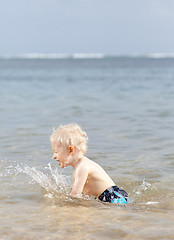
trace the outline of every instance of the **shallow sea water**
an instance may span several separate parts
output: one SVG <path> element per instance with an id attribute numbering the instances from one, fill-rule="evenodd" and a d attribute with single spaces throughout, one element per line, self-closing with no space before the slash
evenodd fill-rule
<path id="1" fill-rule="evenodd" d="M 0 168 L 0 239 L 19 239 L 23 240 L 40 238 L 45 239 L 174 239 L 174 230 L 173 226 L 174 218 L 174 136 L 174 58 L 124 57 L 105 57 L 100 59 L 76 59 L 72 58 L 62 59 L 34 59 L 18 58 L 0 59 Z M 52 158 L 52 154 L 49 139 L 53 127 L 72 122 L 78 122 L 88 134 L 89 139 L 87 156 L 101 165 L 117 184 L 128 192 L 130 199 L 130 204 L 123 206 L 103 203 L 89 196 L 85 196 L 81 199 L 72 199 L 69 195 L 72 182 L 72 171 L 71 167 L 62 170 Z"/>

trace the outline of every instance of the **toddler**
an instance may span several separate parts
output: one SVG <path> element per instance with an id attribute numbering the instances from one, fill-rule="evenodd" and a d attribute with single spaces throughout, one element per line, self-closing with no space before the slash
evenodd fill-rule
<path id="1" fill-rule="evenodd" d="M 117 203 L 124 203 L 124 204 L 128 203 L 128 194 L 117 186 L 104 170 L 103 168 L 96 163 L 85 157 L 86 152 L 87 148 L 87 142 L 88 138 L 86 134 L 79 125 L 75 124 L 67 124 L 69 125 L 59 126 L 51 135 L 50 140 L 53 152 L 53 159 L 59 162 L 61 169 L 70 165 L 74 168 L 72 189 L 70 195 L 74 197 L 79 197 L 83 193 L 88 195 L 92 195 L 97 198 L 104 202 Z"/>

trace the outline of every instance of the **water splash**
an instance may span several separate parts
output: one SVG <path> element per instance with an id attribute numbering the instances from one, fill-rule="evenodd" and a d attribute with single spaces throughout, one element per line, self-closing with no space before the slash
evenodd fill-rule
<path id="1" fill-rule="evenodd" d="M 26 174 L 32 178 L 33 179 L 29 181 L 29 184 L 33 184 L 35 183 L 39 184 L 42 188 L 46 190 L 46 192 L 45 196 L 49 197 L 50 198 L 54 196 L 54 197 L 58 197 L 62 194 L 67 195 L 69 195 L 70 182 L 70 178 L 71 177 L 60 174 L 55 166 L 54 170 L 50 162 L 47 167 L 44 168 L 49 170 L 48 174 L 38 170 L 34 167 L 31 167 L 25 164 L 20 163 L 22 164 L 13 164 L 5 168 L 5 171 L 0 175 L 2 176 L 17 175 L 23 173 L 21 174 Z"/>
<path id="2" fill-rule="evenodd" d="M 144 180 L 143 181 L 139 188 L 137 188 L 139 189 L 135 191 L 135 194 L 139 195 L 143 193 L 142 192 L 146 191 L 147 190 L 151 189 L 151 187 L 152 185 L 148 182 Z"/>
<path id="3" fill-rule="evenodd" d="M 15 187 L 19 182 L 24 186 L 20 186 L 23 190 L 25 187 L 26 182 L 29 184 L 36 184 L 40 186 L 42 188 L 43 198 L 54 206 L 62 204 L 69 203 L 83 204 L 84 200 L 88 202 L 93 199 L 93 198 L 87 195 L 79 196 L 78 198 L 74 198 L 70 196 L 70 192 L 72 183 L 71 180 L 71 176 L 63 175 L 58 168 L 54 166 L 54 163 L 48 163 L 47 167 L 43 167 L 44 171 L 41 170 L 41 171 L 34 167 L 21 163 L 17 164 L 17 163 L 13 161 L 12 164 L 7 166 L 5 161 L 1 160 L 0 159 L 0 163 L 2 167 L 0 170 L 0 181 L 2 177 L 4 183 L 7 181 L 11 182 Z M 24 179 L 21 174 L 25 174 L 26 176 Z M 29 176 L 29 180 L 27 180 L 28 175 Z M 22 181 L 20 181 L 21 176 L 22 177 Z M 16 183 L 14 181 L 15 179 Z"/>
<path id="4" fill-rule="evenodd" d="M 146 180 L 145 179 L 139 183 L 137 188 L 132 192 L 134 193 L 133 202 L 134 202 L 138 205 L 144 207 L 145 205 L 156 207 L 159 203 L 160 194 L 159 196 L 158 194 L 158 190 L 154 183 L 150 183 Z"/>

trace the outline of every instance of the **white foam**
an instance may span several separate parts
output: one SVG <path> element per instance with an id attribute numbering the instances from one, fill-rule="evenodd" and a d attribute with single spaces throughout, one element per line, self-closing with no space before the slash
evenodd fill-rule
<path id="1" fill-rule="evenodd" d="M 94 53 L 88 53 L 90 54 L 82 53 L 76 53 L 72 55 L 73 58 L 78 59 L 100 59 L 105 57 L 105 55 L 101 53 L 96 53 L 98 54 Z"/>
<path id="2" fill-rule="evenodd" d="M 13 59 L 72 59 L 70 58 L 77 59 L 88 59 L 92 58 L 97 59 L 106 57 L 104 56 L 106 55 L 99 53 L 98 54 L 92 53 L 87 54 L 85 53 L 79 53 L 71 54 L 55 53 L 51 53 L 47 54 L 43 53 L 28 53 L 30 54 L 26 54 L 10 55 L 2 55 L 1 54 L 0 59 L 10 59 L 8 60 Z"/>
<path id="3" fill-rule="evenodd" d="M 159 203 L 160 202 L 158 202 L 149 201 L 144 204 L 148 205 L 155 205 Z"/>
<path id="4" fill-rule="evenodd" d="M 174 58 L 174 53 L 169 53 L 171 54 L 167 53 L 153 53 L 151 54 L 144 55 L 147 57 L 152 58 Z"/>
<path id="5" fill-rule="evenodd" d="M 121 57 L 136 58 L 148 58 L 157 59 L 170 58 L 174 58 L 174 53 L 152 53 L 148 54 L 131 54 L 119 56 Z"/>
<path id="6" fill-rule="evenodd" d="M 33 54 L 27 54 L 21 55 L 21 58 L 32 59 L 65 59 L 70 57 L 70 55 L 66 54 L 58 54 L 54 53 L 50 54 L 43 54 L 45 53 L 40 54 L 36 53 L 31 53 Z"/>
<path id="7" fill-rule="evenodd" d="M 37 53 L 30 53 L 32 54 L 27 54 L 11 55 L 4 55 L 0 56 L 1 59 L 64 59 L 69 58 L 72 56 L 68 54 L 54 54 L 56 53 L 51 54 Z"/>
<path id="8" fill-rule="evenodd" d="M 30 54 L 25 54 L 9 55 L 11 54 L 2 55 L 1 54 L 0 59 L 4 59 L 8 60 L 13 59 L 93 59 L 112 58 L 148 58 L 157 59 L 170 58 L 174 58 L 174 53 L 160 53 L 142 54 L 132 54 L 114 55 L 109 55 L 101 53 L 76 53 L 72 54 L 60 53 L 28 53 Z"/>

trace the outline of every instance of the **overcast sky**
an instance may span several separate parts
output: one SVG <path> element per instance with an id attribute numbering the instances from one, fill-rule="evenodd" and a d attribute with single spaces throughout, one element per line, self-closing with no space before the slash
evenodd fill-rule
<path id="1" fill-rule="evenodd" d="M 0 0 L 0 55 L 8 54 L 45 53 L 99 53 L 119 55 L 122 54 L 137 54 L 160 53 L 174 53 L 174 0 Z"/>

